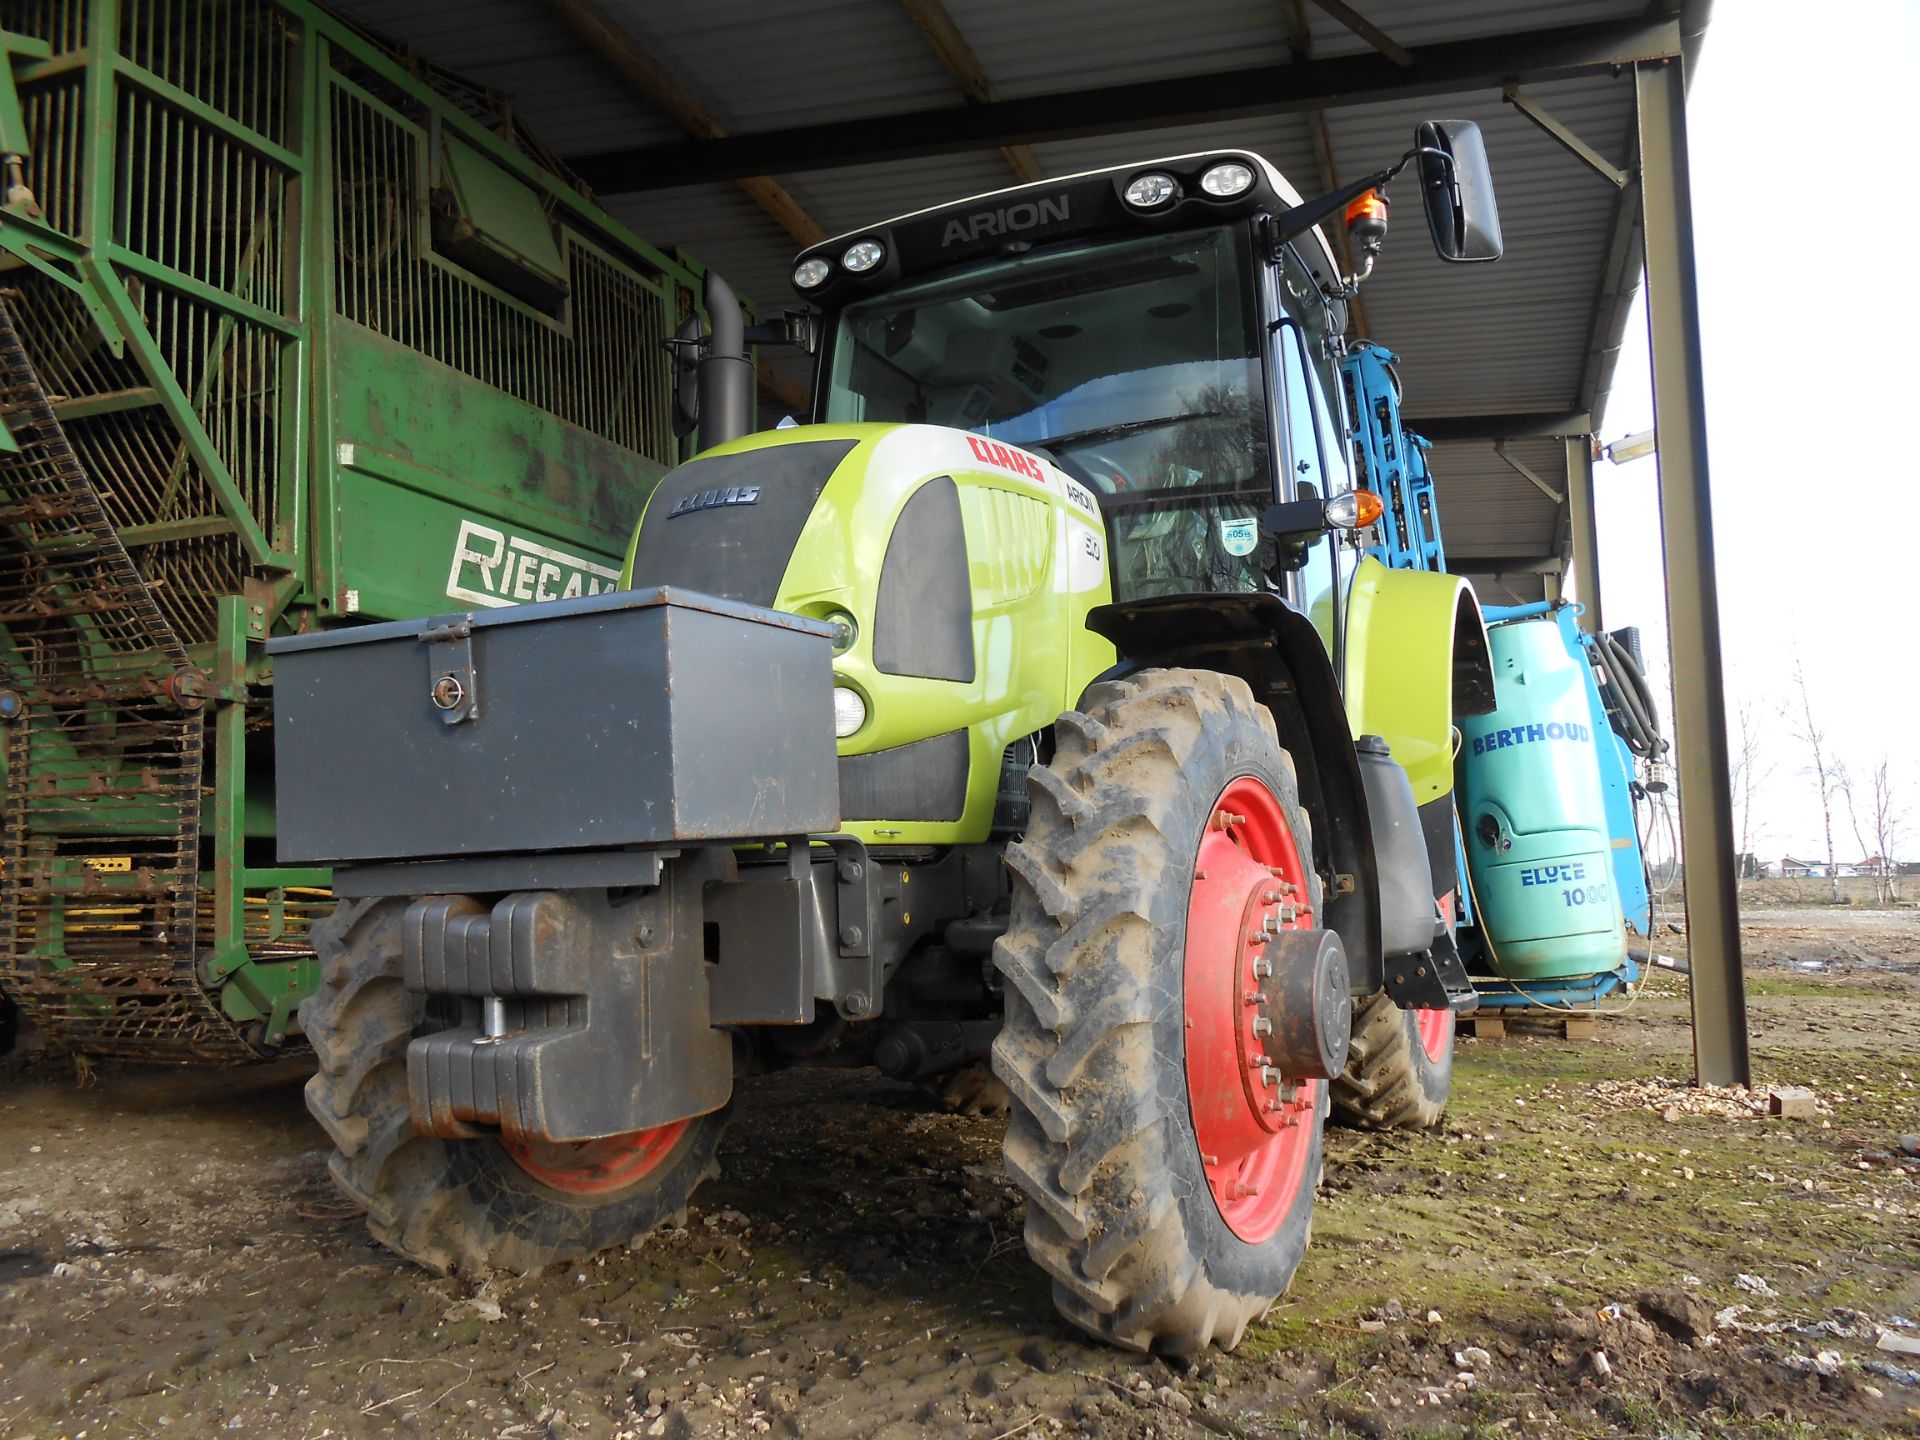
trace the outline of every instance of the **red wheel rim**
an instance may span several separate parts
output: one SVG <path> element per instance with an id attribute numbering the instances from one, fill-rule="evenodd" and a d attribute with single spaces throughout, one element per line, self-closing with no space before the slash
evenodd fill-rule
<path id="1" fill-rule="evenodd" d="M 1443 1059 L 1448 1049 L 1454 1030 L 1454 1017 L 1451 1010 L 1422 1009 L 1415 1011 L 1418 1040 L 1424 1053 L 1430 1061 L 1438 1062 Z M 1450 892 L 1439 900 L 1439 910 L 1451 934 L 1455 919 L 1454 895 Z"/>
<path id="2" fill-rule="evenodd" d="M 1268 935 L 1279 928 L 1313 928 L 1306 872 L 1284 810 L 1264 782 L 1244 776 L 1229 784 L 1214 805 L 1196 859 L 1187 920 L 1184 988 L 1189 1105 L 1204 1171 L 1215 1204 L 1229 1229 L 1245 1243 L 1262 1244 L 1280 1228 L 1298 1199 L 1315 1135 L 1321 1099 L 1321 1082 L 1282 1076 L 1263 1053 L 1265 1026 L 1271 1021 L 1259 999 Z"/>
<path id="3" fill-rule="evenodd" d="M 1420 1045 L 1429 1060 L 1437 1062 L 1444 1058 L 1454 1031 L 1454 1018 L 1451 1010 L 1421 1009 L 1415 1012 Z"/>
<path id="4" fill-rule="evenodd" d="M 602 1195 L 627 1188 L 646 1178 L 663 1162 L 690 1124 L 686 1119 L 650 1129 L 583 1142 L 521 1144 L 501 1139 L 502 1150 L 529 1176 L 554 1189 L 577 1195 Z"/>

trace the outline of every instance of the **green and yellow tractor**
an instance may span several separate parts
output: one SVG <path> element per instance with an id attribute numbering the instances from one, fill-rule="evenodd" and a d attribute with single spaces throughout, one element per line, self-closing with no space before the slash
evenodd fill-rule
<path id="1" fill-rule="evenodd" d="M 333 866 L 342 908 L 314 929 L 323 976 L 300 1019 L 320 1058 L 308 1104 L 337 1146 L 332 1170 L 386 1245 L 436 1270 L 528 1269 L 626 1241 L 678 1211 L 712 1167 L 737 1075 L 821 1060 L 922 1080 L 990 1060 L 1011 1101 L 1004 1160 L 1027 1197 L 1026 1243 L 1070 1322 L 1119 1345 L 1181 1353 L 1234 1344 L 1288 1286 L 1306 1242 L 1329 1110 L 1375 1124 L 1433 1124 L 1447 1100 L 1454 1014 L 1473 998 L 1451 941 L 1453 724 L 1493 703 L 1484 627 L 1465 581 L 1385 568 L 1362 553 L 1378 499 L 1353 487 L 1340 367 L 1349 287 L 1317 225 L 1412 165 L 1443 258 L 1494 259 L 1500 248 L 1484 146 L 1471 124 L 1432 122 L 1395 169 L 1306 202 L 1258 155 L 1218 150 L 1047 181 L 907 215 L 806 250 L 793 275 L 808 310 L 751 333 L 710 279 L 711 332 L 680 339 L 683 420 L 701 426 L 701 451 L 652 489 L 615 593 L 274 640 L 281 860 Z M 811 422 L 746 435 L 747 341 L 779 329 L 817 355 Z"/>

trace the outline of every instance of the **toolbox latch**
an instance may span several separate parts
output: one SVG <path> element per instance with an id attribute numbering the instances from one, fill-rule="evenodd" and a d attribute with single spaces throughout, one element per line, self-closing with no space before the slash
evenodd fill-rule
<path id="1" fill-rule="evenodd" d="M 478 717 L 477 679 L 472 659 L 471 640 L 473 625 L 472 614 L 435 618 L 420 631 L 420 638 L 428 647 L 428 695 L 443 723 L 452 726 Z"/>

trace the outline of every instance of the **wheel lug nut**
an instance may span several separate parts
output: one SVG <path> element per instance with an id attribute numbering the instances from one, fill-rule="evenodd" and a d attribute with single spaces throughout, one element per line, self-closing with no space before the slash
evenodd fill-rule
<path id="1" fill-rule="evenodd" d="M 1283 1078 L 1276 1068 L 1266 1067 L 1262 1069 L 1261 1078 L 1264 1085 L 1271 1088 L 1278 1088 Z M 1269 1101 L 1269 1109 L 1281 1109 L 1281 1101 Z"/>
<path id="2" fill-rule="evenodd" d="M 1252 964 L 1252 972 L 1256 979 L 1270 978 L 1273 973 L 1273 967 L 1271 961 L 1263 956 L 1255 958 Z M 1261 937 L 1263 941 L 1265 937 Z"/>
<path id="3" fill-rule="evenodd" d="M 1245 824 L 1246 816 L 1222 809 L 1215 814 L 1214 821 L 1217 827 L 1224 830 L 1236 825 Z"/>
<path id="4" fill-rule="evenodd" d="M 1263 1004 L 1264 998 L 1261 992 L 1256 989 L 1245 993 L 1242 1002 L 1247 1006 L 1259 1006 Z"/>
<path id="5" fill-rule="evenodd" d="M 1236 1182 L 1233 1188 L 1233 1194 L 1235 1198 L 1245 1198 L 1257 1195 L 1261 1192 L 1259 1186 L 1242 1181 Z"/>
<path id="6" fill-rule="evenodd" d="M 1256 1037 L 1264 1037 L 1272 1032 L 1272 1021 L 1267 1017 L 1263 1015 L 1255 1017 L 1251 1029 Z"/>

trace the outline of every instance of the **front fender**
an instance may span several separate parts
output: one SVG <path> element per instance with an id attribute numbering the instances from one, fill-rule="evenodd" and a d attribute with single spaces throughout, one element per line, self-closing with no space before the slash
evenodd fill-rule
<path id="1" fill-rule="evenodd" d="M 1272 594 L 1225 592 L 1149 598 L 1106 605 L 1089 611 L 1087 627 L 1113 642 L 1123 660 L 1099 678 L 1108 679 L 1154 666 L 1185 665 L 1239 675 L 1273 715 L 1280 742 L 1295 759 L 1302 800 L 1313 822 L 1314 863 L 1329 883 L 1322 911 L 1348 952 L 1354 994 L 1371 994 L 1382 986 L 1380 885 L 1364 783 L 1341 710 L 1338 684 L 1318 633 L 1309 619 Z"/>
<path id="2" fill-rule="evenodd" d="M 1416 803 L 1422 806 L 1450 794 L 1453 784 L 1453 727 L 1456 717 L 1486 713 L 1495 707 L 1494 682 L 1487 637 L 1477 598 L 1466 579 L 1445 573 L 1390 569 L 1370 557 L 1362 559 L 1352 585 L 1347 613 L 1344 698 L 1353 735 L 1381 735 L 1412 782 Z"/>

